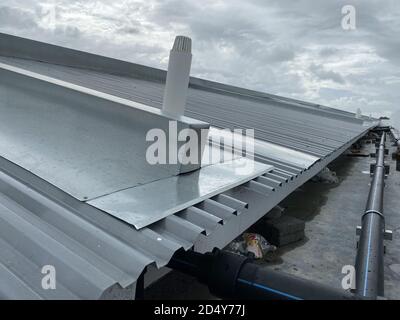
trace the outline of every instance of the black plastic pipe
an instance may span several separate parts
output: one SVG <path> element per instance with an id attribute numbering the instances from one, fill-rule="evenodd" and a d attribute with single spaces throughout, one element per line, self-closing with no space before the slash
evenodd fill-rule
<path id="1" fill-rule="evenodd" d="M 248 258 L 225 251 L 215 250 L 211 253 L 202 254 L 191 251 L 186 252 L 182 250 L 177 252 L 170 261 L 169 267 L 191 275 L 196 277 L 203 283 L 209 286 L 210 292 L 219 297 L 227 299 L 276 300 L 329 300 L 358 299 L 354 295 L 343 290 L 336 289 L 311 281 L 299 278 L 295 276 L 272 270 L 253 263 Z"/>
<path id="2" fill-rule="evenodd" d="M 237 298 L 254 300 L 263 299 L 286 300 L 341 300 L 356 299 L 353 295 L 345 291 L 329 287 L 316 282 L 304 279 L 282 272 L 275 271 L 269 268 L 262 268 L 258 265 L 253 263 L 246 263 L 243 267 L 238 277 L 236 286 Z"/>
<path id="3" fill-rule="evenodd" d="M 379 296 L 383 296 L 384 292 L 384 278 L 383 280 L 384 268 L 383 258 L 384 252 L 384 244 L 383 244 L 385 228 L 385 222 L 383 214 L 383 199 L 384 189 L 385 167 L 384 163 L 385 145 L 385 133 L 383 133 L 381 138 L 377 156 L 376 157 L 376 164 L 367 201 L 366 209 L 362 217 L 361 231 L 355 265 L 356 269 L 356 288 L 355 292 L 359 296 L 370 299 L 375 299 Z"/>

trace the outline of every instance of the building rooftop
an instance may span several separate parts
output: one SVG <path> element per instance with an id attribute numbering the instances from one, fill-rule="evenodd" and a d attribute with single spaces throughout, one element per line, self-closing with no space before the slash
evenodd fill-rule
<path id="1" fill-rule="evenodd" d="M 377 124 L 376 120 L 331 108 L 194 78 L 190 80 L 185 117 L 178 119 L 182 126 L 199 128 L 210 124 L 217 136 L 222 128 L 255 128 L 255 167 L 251 173 L 239 178 L 228 170 L 236 167 L 235 161 L 218 163 L 182 174 L 181 167 L 152 169 L 143 161 L 145 134 L 151 126 L 165 127 L 169 118 L 160 112 L 166 72 L 156 69 L 7 35 L 0 33 L 0 129 L 0 246 L 5 254 L 0 255 L 0 272 L 3 282 L 0 291 L 1 298 L 85 299 L 98 298 L 134 298 L 136 282 L 148 266 L 155 266 L 157 270 L 166 265 L 174 253 L 181 248 L 205 252 L 215 247 L 222 248 L 263 216 L 294 190 L 311 178 Z M 41 286 L 41 267 L 53 264 L 57 270 L 57 290 L 44 290 Z M 204 187 L 209 186 L 210 179 L 215 179 L 215 187 L 204 192 Z M 167 190 L 168 196 L 160 197 Z"/>

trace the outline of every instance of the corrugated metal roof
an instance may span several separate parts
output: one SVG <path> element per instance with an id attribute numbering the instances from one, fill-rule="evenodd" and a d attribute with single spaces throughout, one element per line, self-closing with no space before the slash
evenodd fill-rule
<path id="1" fill-rule="evenodd" d="M 190 249 L 201 233 L 210 234 L 216 227 L 235 217 L 247 204 L 222 194 L 171 216 L 140 230 L 136 230 L 129 225 L 83 202 L 79 201 L 37 177 L 0 157 L 0 271 L 1 277 L 0 298 L 33 298 L 56 299 L 82 298 L 86 299 L 99 298 L 108 289 L 117 284 L 124 288 L 136 282 L 146 266 L 154 264 L 159 268 L 165 265 L 176 251 L 181 248 Z M 57 271 L 57 290 L 44 290 L 41 286 L 42 275 L 41 268 L 46 265 L 53 265 Z M 220 207 L 225 209 L 222 213 Z"/>
<path id="2" fill-rule="evenodd" d="M 298 185 L 297 178 L 306 176 L 325 159 L 331 161 L 338 152 L 365 132 L 374 124 L 365 125 L 352 114 L 320 106 L 196 79 L 192 79 L 189 91 L 187 115 L 221 128 L 255 128 L 259 144 L 255 153 L 256 159 L 273 166 L 273 170 L 236 188 L 234 193 L 228 192 L 204 201 L 139 230 L 120 220 L 76 199 L 29 172 L 0 157 L 0 273 L 1 277 L 0 298 L 42 298 L 46 299 L 67 298 L 85 299 L 102 297 L 106 291 L 117 285 L 124 287 L 134 284 L 147 265 L 164 266 L 179 248 L 191 249 L 201 235 L 211 238 L 216 232 L 223 233 L 225 224 L 229 225 L 233 221 L 243 221 L 256 209 L 259 215 L 264 214 L 260 199 L 270 200 L 269 209 Z M 5 57 L 0 57 L 0 62 L 22 68 L 126 99 L 159 108 L 163 94 L 162 71 L 113 60 L 109 68 L 137 71 L 132 77 L 90 70 L 97 67 L 87 57 L 81 61 L 80 57 L 85 54 L 42 45 L 38 53 L 51 58 L 51 63 Z M 32 42 L 20 43 L 18 39 L 2 35 L 9 45 L 0 49 L 7 56 L 14 54 L 38 60 L 37 56 L 19 53 L 14 50 L 29 50 Z M 57 290 L 44 290 L 41 286 L 41 268 L 48 264 L 57 267 Z M 232 197 L 235 192 L 256 196 L 248 198 L 248 209 L 244 199 Z M 80 68 L 57 65 L 60 59 L 80 66 Z M 239 222 L 235 228 L 237 235 L 243 231 Z M 95 61 L 110 61 L 105 58 L 97 57 Z"/>
<path id="3" fill-rule="evenodd" d="M 167 264 L 174 253 L 180 248 L 189 249 L 194 245 L 200 234 L 209 235 L 219 226 L 223 225 L 240 214 L 250 214 L 245 208 L 252 205 L 236 199 L 228 195 L 221 194 L 139 230 L 134 229 L 128 224 L 76 199 L 23 169 L 0 157 L 0 271 L 1 277 L 0 298 L 7 299 L 92 299 L 101 298 L 104 293 L 113 286 L 118 285 L 124 288 L 134 284 L 147 266 L 154 265 L 159 268 Z M 283 175 L 279 172 L 271 172 L 238 188 L 267 195 L 277 188 L 283 188 L 293 177 Z M 41 286 L 43 275 L 41 271 L 44 265 L 51 265 L 56 268 L 57 290 L 44 290 Z"/>

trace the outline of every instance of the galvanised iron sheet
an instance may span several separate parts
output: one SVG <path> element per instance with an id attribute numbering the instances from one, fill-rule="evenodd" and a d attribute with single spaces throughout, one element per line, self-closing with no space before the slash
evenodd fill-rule
<path id="1" fill-rule="evenodd" d="M 146 158 L 146 151 L 152 142 L 146 140 L 146 134 L 152 129 L 156 128 L 164 131 L 168 137 L 170 130 L 170 121 L 176 121 L 164 115 L 157 109 L 125 100 L 30 72 L 0 64 L 0 155 L 37 175 L 80 200 L 89 200 L 121 190 L 179 174 L 185 171 L 183 166 L 179 164 L 151 165 Z M 207 123 L 185 117 L 176 120 L 178 132 L 185 128 L 191 128 L 197 131 L 210 127 Z M 178 142 L 176 147 L 177 151 L 184 142 Z"/>
<path id="2" fill-rule="evenodd" d="M 154 182 L 120 191 L 89 201 L 89 204 L 110 214 L 132 225 L 139 229 L 207 199 L 243 184 L 273 169 L 274 167 L 243 158 L 227 162 L 209 165 L 200 170 L 182 175 L 161 179 Z"/>

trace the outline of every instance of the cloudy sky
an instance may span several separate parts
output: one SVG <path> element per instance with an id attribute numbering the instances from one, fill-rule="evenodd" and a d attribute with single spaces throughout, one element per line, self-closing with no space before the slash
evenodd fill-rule
<path id="1" fill-rule="evenodd" d="M 360 107 L 364 114 L 393 116 L 400 125 L 400 16 L 400 0 L 364 0 L 360 1 L 272 0 L 121 0 L 117 1 L 63 0 L 0 0 L 0 32 L 4 32 L 122 59 L 155 67 L 167 68 L 169 50 L 176 34 L 189 35 L 193 40 L 193 57 L 192 75 L 204 78 L 353 111 Z M 343 5 L 353 5 L 356 10 L 355 30 L 344 30 L 341 23 L 343 18 L 342 9 Z"/>

